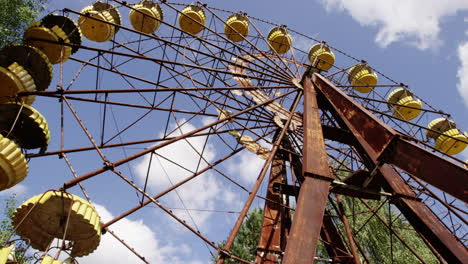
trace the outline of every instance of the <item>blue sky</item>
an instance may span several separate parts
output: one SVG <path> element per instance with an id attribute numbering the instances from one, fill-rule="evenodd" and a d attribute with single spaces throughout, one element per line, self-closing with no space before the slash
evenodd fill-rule
<path id="1" fill-rule="evenodd" d="M 436 108 L 450 114 L 462 131 L 468 131 L 468 2 L 452 0 L 443 1 L 435 0 L 329 0 L 295 1 L 239 0 L 235 1 L 206 1 L 211 6 L 233 11 L 241 10 L 252 16 L 280 24 L 317 39 L 324 40 L 331 45 L 368 62 L 373 67 L 399 82 L 407 83 L 414 93 Z M 111 227 L 118 234 L 154 263 L 209 263 L 209 253 L 204 244 L 151 206 Z M 197 182 L 164 200 L 168 205 L 221 210 L 220 205 L 239 209 L 246 195 L 229 186 L 213 174 L 207 173 Z M 86 187 L 105 221 L 136 205 L 135 193 L 131 191 L 112 174 L 107 173 L 88 181 Z M 21 200 L 51 188 L 56 188 L 72 176 L 63 161 L 55 157 L 30 160 L 30 176 L 22 183 L 8 192 L 17 191 Z M 95 254 L 83 259 L 80 263 L 137 263 L 134 256 L 119 248 L 118 243 L 106 235 L 101 246 Z M 212 222 L 221 222 L 232 225 L 236 215 L 199 212 L 192 212 L 192 216 L 202 232 L 215 241 L 223 240 L 228 234 L 223 225 L 213 227 Z M 254 181 L 251 171 L 258 171 L 262 163 L 253 155 L 246 152 L 224 167 L 229 174 L 238 176 L 243 184 L 250 187 Z M 165 170 L 153 169 L 148 189 L 155 193 L 188 175 L 161 159 L 155 159 Z M 47 118 L 52 130 L 52 141 L 50 149 L 57 149 L 59 142 L 59 116 L 60 106 L 56 100 L 39 98 L 34 106 Z M 174 155 L 189 167 L 194 168 L 195 155 L 184 142 L 157 152 L 164 156 Z M 70 160 L 78 175 L 88 172 L 100 165 L 99 158 L 94 152 L 85 157 L 70 155 Z M 73 102 L 81 118 L 92 130 L 99 128 L 99 122 L 93 122 L 101 108 Z M 145 173 L 150 157 L 146 156 L 121 169 L 139 184 Z M 75 122 L 71 122 L 67 124 L 67 147 L 90 145 Z M 66 7 L 78 11 L 93 1 L 51 0 L 46 8 L 50 11 Z M 86 89 L 94 86 L 96 70 L 85 69 L 71 89 Z M 131 130 L 126 139 L 148 138 L 148 133 L 155 137 L 163 134 L 157 125 L 153 131 Z M 212 161 L 224 153 L 214 141 L 206 147 L 205 159 Z M 64 66 L 64 83 L 71 80 L 80 65 L 68 61 Z M 144 75 L 151 73 L 152 66 L 144 62 L 135 61 L 130 67 Z M 122 86 L 122 80 L 104 78 L 99 87 Z M 188 131 L 211 120 L 207 117 L 188 124 L 183 128 Z M 311 42 L 298 36 L 294 41 L 294 45 L 306 50 Z M 119 113 L 132 121 L 144 112 L 139 110 L 132 113 L 124 112 Z M 95 44 L 85 40 L 84 45 L 110 48 L 110 43 Z M 93 54 L 80 50 L 75 56 L 79 58 L 88 58 Z M 111 160 L 118 159 L 123 153 L 105 152 Z M 59 66 L 55 66 L 55 78 L 50 90 L 58 83 Z M 191 141 L 199 150 L 203 145 L 203 138 Z M 129 124 L 117 118 L 114 125 L 121 127 Z M 190 216 L 182 211 L 177 214 L 191 223 Z M 468 149 L 456 157 L 468 160 Z M 126 10 L 122 13 L 124 24 L 129 25 Z M 262 201 L 255 201 L 254 206 L 260 206 Z M 431 120 L 423 120 L 422 125 Z M 180 153 L 180 148 L 188 151 Z M 76 187 L 73 192 L 80 193 Z M 121 117 L 116 109 L 116 116 Z M 176 130 L 175 135 L 182 133 Z"/>

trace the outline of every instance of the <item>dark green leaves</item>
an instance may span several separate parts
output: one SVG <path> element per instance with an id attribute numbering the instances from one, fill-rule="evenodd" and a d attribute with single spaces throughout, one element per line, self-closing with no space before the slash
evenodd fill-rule
<path id="1" fill-rule="evenodd" d="M 11 43 L 15 43 L 20 42 L 24 31 L 27 26 L 34 21 L 37 16 L 44 10 L 44 5 L 48 0 L 0 0 L 0 48 L 5 46 Z"/>

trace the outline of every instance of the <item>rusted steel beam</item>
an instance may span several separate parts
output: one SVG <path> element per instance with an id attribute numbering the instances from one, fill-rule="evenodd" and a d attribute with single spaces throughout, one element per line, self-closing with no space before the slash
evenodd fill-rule
<path id="1" fill-rule="evenodd" d="M 117 70 L 114 66 L 114 68 L 109 68 L 94 64 L 88 61 L 79 60 L 79 59 L 71 57 L 70 59 L 73 60 L 101 69 L 115 73 L 120 75 L 126 77 L 133 79 L 153 85 L 161 87 L 167 87 L 162 85 L 161 86 L 161 82 L 154 82 L 147 80 L 128 74 L 122 72 Z M 160 66 L 162 66 L 166 69 L 174 72 L 178 75 L 183 76 L 189 78 L 189 76 L 183 72 L 177 70 L 169 67 L 169 68 L 165 65 L 164 64 Z M 197 80 L 193 80 L 194 85 L 195 84 L 199 84 L 201 88 L 202 87 L 206 86 L 206 84 Z M 179 92 L 189 95 L 194 95 L 186 91 L 179 90 Z M 127 47 L 125 48 L 135 53 L 140 54 L 137 52 Z M 246 104 L 242 104 L 239 100 L 235 100 L 246 107 L 247 106 Z M 224 104 L 220 104 L 218 101 L 218 104 L 222 105 Z M 267 87 L 271 87 L 273 86 L 269 86 Z M 228 106 L 226 105 L 226 107 L 230 107 Z"/>
<path id="2" fill-rule="evenodd" d="M 466 249 L 454 236 L 432 213 L 423 202 L 416 198 L 413 192 L 391 165 L 382 163 L 379 159 L 391 141 L 396 140 L 391 149 L 399 148 L 398 155 L 403 155 L 407 159 L 400 157 L 387 157 L 388 154 L 384 155 L 384 161 L 394 159 L 401 163 L 415 163 L 427 168 L 432 165 L 423 165 L 421 161 L 416 160 L 427 158 L 427 156 L 409 156 L 399 151 L 407 147 L 406 151 L 414 150 L 413 154 L 418 153 L 423 154 L 427 151 L 402 139 L 390 128 L 372 115 L 322 77 L 315 74 L 313 78 L 319 89 L 328 99 L 335 110 L 334 114 L 338 121 L 344 123 L 359 143 L 356 147 L 364 155 L 366 165 L 379 177 L 384 178 L 383 186 L 386 191 L 394 194 L 396 198 L 392 200 L 416 230 L 450 263 L 468 263 L 468 254 Z M 462 176 L 465 180 L 455 179 L 450 174 L 459 172 L 456 165 L 438 156 L 430 154 L 435 164 L 439 164 L 439 168 L 430 167 L 435 171 L 425 171 L 432 177 L 443 178 L 447 181 L 455 180 L 451 185 L 466 185 L 466 180 L 466 173 L 458 174 L 458 176 Z"/>
<path id="3" fill-rule="evenodd" d="M 124 93 L 132 93 L 159 92 L 163 92 L 184 91 L 182 92 L 191 91 L 208 91 L 215 90 L 213 91 L 230 90 L 242 90 L 242 87 L 232 86 L 234 87 L 197 87 L 177 88 L 160 85 L 160 87 L 156 88 L 140 88 L 104 89 L 94 90 L 96 89 L 78 90 L 64 90 L 46 91 L 42 91 L 22 92 L 18 93 L 19 96 L 38 95 L 43 95 L 80 94 L 101 94 Z M 286 88 L 290 89 L 293 86 L 268 86 L 268 88 L 273 88 L 277 89 Z"/>
<path id="4" fill-rule="evenodd" d="M 459 211 L 457 211 L 461 209 L 460 208 L 454 207 L 452 203 L 445 200 L 440 197 L 432 190 L 431 189 L 424 186 L 422 182 L 416 178 L 413 177 L 412 180 L 414 180 L 419 186 L 420 187 L 424 188 L 423 192 L 440 203 L 444 206 L 445 206 L 449 213 L 453 214 L 454 215 L 459 219 L 466 225 L 468 225 L 468 219 L 464 219 L 466 218 L 459 213 L 461 212 L 467 215 L 467 212 L 463 210 Z"/>
<path id="5" fill-rule="evenodd" d="M 384 160 L 395 165 L 403 170 L 416 177 L 440 189 L 465 202 L 468 202 L 468 170 L 443 158 L 436 154 L 427 150 L 423 149 L 414 143 L 402 138 L 400 138 L 391 145 L 391 155 L 385 155 Z"/>
<path id="6" fill-rule="evenodd" d="M 342 194 L 347 196 L 360 198 L 364 199 L 368 199 L 379 200 L 381 196 L 379 193 L 381 189 L 382 181 L 380 178 L 376 177 L 373 178 L 366 187 L 363 187 L 365 180 L 370 177 L 370 172 L 362 170 L 358 170 L 342 181 L 348 185 L 335 185 L 330 191 L 338 194 Z M 352 186 L 357 187 L 352 189 L 348 187 Z"/>
<path id="7" fill-rule="evenodd" d="M 304 109 L 303 126 L 304 128 L 302 174 L 304 175 L 304 181 L 300 190 L 291 231 L 286 245 L 285 256 L 283 260 L 283 264 L 308 264 L 312 262 L 314 258 L 322 224 L 325 206 L 328 198 L 330 184 L 333 179 L 328 164 L 321 124 L 315 89 L 307 73 L 303 79 L 302 84 L 304 91 Z"/>
<path id="8" fill-rule="evenodd" d="M 123 245 L 129 250 L 142 261 L 145 263 L 150 264 L 146 259 L 145 257 L 140 254 L 132 247 L 121 238 L 114 233 L 114 232 L 107 228 L 101 228 L 104 229 L 106 233 L 107 232 L 109 233 Z"/>
<path id="9" fill-rule="evenodd" d="M 179 187 L 188 182 L 194 179 L 200 175 L 213 168 L 239 152 L 244 149 L 241 148 L 227 155 L 215 162 L 196 172 L 175 184 L 163 191 L 154 196 L 153 199 L 156 200 L 160 198 Z M 152 203 L 152 200 L 148 199 L 118 216 L 104 224 L 101 224 L 103 228 L 107 227 L 128 216 L 151 203 Z"/>
<path id="10" fill-rule="evenodd" d="M 347 131 L 341 128 L 329 126 L 327 125 L 322 125 L 322 128 L 323 134 L 326 139 L 349 145 L 354 145 L 355 141 L 353 135 Z"/>
<path id="11" fill-rule="evenodd" d="M 315 178 L 310 177 L 306 177 L 302 185 L 297 202 L 296 213 L 295 213 L 291 230 L 286 247 L 283 263 L 288 264 L 309 264 L 315 256 L 319 236 L 323 218 L 325 203 L 326 205 L 328 194 L 328 190 L 330 182 Z"/>
<path id="12" fill-rule="evenodd" d="M 60 43 L 61 45 L 93 51 L 104 53 L 112 54 L 118 56 L 126 57 L 131 58 L 145 60 L 160 64 L 167 64 L 179 66 L 186 67 L 193 69 L 197 69 L 209 72 L 212 72 L 228 74 L 234 76 L 247 77 L 253 79 L 268 81 L 272 81 L 273 80 L 261 77 L 251 76 L 244 74 L 236 74 L 229 71 L 212 68 L 202 66 L 193 64 L 187 64 L 182 62 L 160 59 L 144 56 L 120 52 L 112 50 L 108 50 L 96 48 L 89 46 L 78 45 L 70 43 Z M 59 42 L 45 39 L 37 38 L 32 38 L 31 40 L 57 44 Z M 278 80 L 274 82 L 289 85 L 290 83 L 284 80 Z M 263 72 L 259 72 L 259 74 L 264 75 L 269 75 Z M 103 23 L 107 23 L 106 21 L 102 21 Z M 254 71 L 252 68 L 248 70 Z M 269 78 L 273 78 L 271 74 Z"/>
<path id="13" fill-rule="evenodd" d="M 330 82 L 320 75 L 315 74 L 312 78 L 314 83 L 320 91 L 327 99 L 332 106 L 340 115 L 348 127 L 352 126 L 361 137 L 367 142 L 373 150 L 379 154 L 384 151 L 385 148 L 396 135 L 392 128 L 387 125 L 376 118 L 371 117 L 371 114 L 362 106 L 352 100 L 345 94 Z"/>
<path id="14" fill-rule="evenodd" d="M 392 201 L 398 208 L 412 225 L 440 254 L 444 259 L 450 263 L 468 263 L 468 254 L 466 249 L 446 228 L 433 214 L 426 206 L 423 202 L 415 199 L 410 199 L 409 197 L 414 195 L 410 188 L 390 165 L 385 164 L 379 169 L 386 182 L 386 189 L 390 192 L 398 194 L 403 194 L 402 198 L 397 198 Z"/>
<path id="15" fill-rule="evenodd" d="M 248 112 L 262 106 L 270 103 L 279 98 L 286 96 L 298 91 L 295 89 L 286 93 L 256 105 L 252 106 L 230 116 L 220 119 L 219 119 L 201 127 L 176 137 L 170 140 L 165 141 L 155 146 L 148 148 L 143 151 L 137 153 L 125 158 L 112 163 L 88 173 L 67 182 L 65 182 L 62 188 L 65 190 L 74 186 L 80 182 L 88 179 L 121 165 L 150 153 L 175 142 L 193 136 L 202 131 L 208 128 L 216 125 L 225 121 L 229 119 Z"/>
<path id="16" fill-rule="evenodd" d="M 323 225 L 321 231 L 321 236 L 324 241 L 324 246 L 329 256 L 334 262 L 341 263 L 353 263 L 351 254 L 348 251 L 345 244 L 332 220 L 332 218 L 329 214 L 325 214 L 323 218 Z"/>
<path id="17" fill-rule="evenodd" d="M 376 160 L 383 162 L 391 163 L 412 175 L 421 179 L 447 193 L 465 202 L 468 202 L 468 173 L 466 169 L 434 153 L 430 152 L 407 140 L 403 136 L 374 116 L 367 110 L 337 88 L 330 82 L 318 74 L 314 74 L 313 79 L 314 83 L 340 116 L 349 129 L 355 136 L 361 145 L 365 144 L 376 153 Z"/>
<path id="18" fill-rule="evenodd" d="M 230 257 L 224 251 L 228 251 L 233 244 L 236 236 L 242 224 L 259 189 L 262 183 L 279 147 L 286 135 L 293 116 L 293 114 L 297 106 L 302 95 L 300 91 L 294 100 L 294 102 L 290 110 L 290 113 L 285 125 L 277 135 L 274 136 L 275 140 L 268 158 L 263 165 L 255 184 L 252 188 L 248 197 L 228 237 L 222 251 L 219 252 L 219 257 L 216 263 L 219 264 L 223 264 L 225 258 Z"/>
<path id="19" fill-rule="evenodd" d="M 69 149 L 58 150 L 42 153 L 31 153 L 25 154 L 26 158 L 31 158 L 48 156 L 55 155 L 59 155 L 67 153 L 81 152 L 86 151 L 92 150 L 95 148 L 92 146 L 88 147 Z M 99 145 L 100 150 L 101 149 L 119 147 L 133 145 L 152 143 L 154 143 L 172 139 L 176 137 L 170 137 L 162 138 L 158 137 L 158 138 L 136 141 L 131 141 L 119 143 L 102 145 Z M 202 133 L 199 133 L 191 137 L 200 137 L 210 135 L 215 133 L 212 132 L 206 132 Z M 249 129 L 269 128 L 273 125 L 266 126 L 260 126 L 250 127 Z M 228 133 L 231 130 L 230 129 L 222 130 L 216 131 L 216 134 Z M 243 131 L 247 129 L 238 129 L 238 131 Z"/>
<path id="20" fill-rule="evenodd" d="M 281 184 L 285 182 L 286 178 L 285 162 L 278 150 L 271 166 L 268 187 L 266 198 L 268 199 L 265 203 L 262 225 L 256 255 L 255 263 L 268 264 L 277 264 L 280 259 L 281 259 L 284 248 L 282 242 L 282 236 L 285 214 L 289 212 L 284 207 L 280 206 L 283 202 L 282 194 L 275 191 L 273 187 L 275 183 Z"/>
<path id="21" fill-rule="evenodd" d="M 200 231 L 194 228 L 189 225 L 183 220 L 177 216 L 170 210 L 164 206 L 158 201 L 151 196 L 126 177 L 121 173 L 113 169 L 111 171 L 118 176 L 125 182 L 148 199 L 152 201 L 151 202 L 162 210 L 172 218 L 194 234 L 197 237 L 204 241 L 205 244 L 219 250 L 219 248 L 216 244 L 200 233 Z M 235 256 L 230 255 L 231 258 L 238 261 L 244 263 L 249 264 L 251 263 Z"/>
<path id="22" fill-rule="evenodd" d="M 375 99 L 361 96 L 353 95 L 349 95 L 350 97 L 355 98 L 361 99 L 369 101 L 376 102 L 393 105 L 394 106 L 399 106 L 399 104 L 397 103 L 391 103 L 384 100 Z M 424 112 L 434 113 L 447 116 L 448 117 L 449 115 L 440 111 L 440 110 L 423 109 L 415 107 L 405 106 L 410 109 L 415 109 L 420 110 Z M 338 85 L 336 85 L 336 87 L 341 87 Z M 389 117 L 393 117 L 395 116 L 390 116 L 389 114 Z M 352 86 L 355 87 L 357 86 Z M 417 125 L 416 123 L 415 125 Z"/>
<path id="23" fill-rule="evenodd" d="M 338 213 L 339 215 L 343 225 L 344 225 L 350 249 L 352 254 L 353 260 L 351 263 L 359 264 L 361 263 L 356 248 L 354 240 L 354 237 L 350 227 L 349 224 L 345 211 L 344 205 L 340 195 L 336 195 L 336 199 L 338 204 Z"/>
<path id="24" fill-rule="evenodd" d="M 426 264 L 425 260 L 417 253 L 413 247 L 406 242 L 392 227 L 391 224 L 387 223 L 383 218 L 383 217 L 378 214 L 378 209 L 375 209 L 368 205 L 365 201 L 361 200 L 361 201 L 373 214 L 389 231 L 392 235 L 393 235 L 418 259 L 422 264 Z"/>
<path id="25" fill-rule="evenodd" d="M 418 233 L 420 233 L 427 242 L 441 255 L 450 263 L 466 263 L 467 259 L 466 249 L 434 215 L 421 200 L 416 197 L 410 188 L 391 165 L 385 164 L 376 169 L 377 177 L 381 178 L 382 185 L 385 191 L 392 193 L 392 201 L 398 208 Z M 359 151 L 372 160 L 370 164 L 366 164 L 370 169 L 378 164 L 376 153 L 370 149 L 362 146 L 357 146 Z"/>

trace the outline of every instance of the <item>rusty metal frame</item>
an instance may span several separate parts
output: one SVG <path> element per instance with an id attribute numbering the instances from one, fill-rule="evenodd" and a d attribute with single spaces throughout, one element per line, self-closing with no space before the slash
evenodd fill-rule
<path id="1" fill-rule="evenodd" d="M 278 151 L 275 156 L 272 162 L 266 197 L 272 201 L 265 201 L 262 225 L 256 255 L 255 263 L 270 264 L 276 264 L 281 259 L 285 244 L 286 234 L 289 229 L 288 220 L 290 216 L 288 210 L 280 206 L 283 202 L 283 194 L 282 194 L 274 190 L 274 183 L 284 183 L 286 179 L 285 160 L 281 151 Z"/>
<path id="2" fill-rule="evenodd" d="M 390 163 L 404 170 L 414 176 L 465 202 L 468 202 L 468 181 L 466 181 L 466 169 L 444 158 L 418 146 L 375 117 L 360 105 L 355 102 L 322 76 L 315 74 L 313 78 L 314 83 L 328 100 L 346 125 L 363 147 L 375 153 L 375 160 L 381 162 Z M 443 177 L 439 172 L 444 172 Z"/>
<path id="3" fill-rule="evenodd" d="M 314 259 L 324 213 L 325 206 L 328 198 L 329 188 L 333 178 L 329 169 L 322 130 L 321 123 L 315 89 L 308 74 L 305 74 L 302 83 L 304 91 L 304 107 L 303 128 L 304 126 L 302 173 L 304 178 L 299 194 L 296 210 L 283 261 L 286 264 L 304 264 L 309 263 Z"/>
<path id="4" fill-rule="evenodd" d="M 341 120 L 358 141 L 357 149 L 369 158 L 367 166 L 385 180 L 385 189 L 397 196 L 392 200 L 413 226 L 437 251 L 446 260 L 452 263 L 468 263 L 468 254 L 465 247 L 457 241 L 455 237 L 450 233 L 430 211 L 425 204 L 418 200 L 408 186 L 389 163 L 401 168 L 411 175 L 421 179 L 446 192 L 466 202 L 468 197 L 466 192 L 468 188 L 466 178 L 467 174 L 465 169 L 437 155 L 426 150 L 411 142 L 376 118 L 360 105 L 350 98 L 322 76 L 315 74 L 312 79 L 318 89 L 326 98 L 335 111 L 335 117 Z"/>
<path id="5" fill-rule="evenodd" d="M 389 197 L 427 242 L 429 246 L 448 261 L 468 263 L 466 250 L 447 230 L 410 188 L 390 164 L 396 166 L 465 202 L 468 201 L 466 171 L 458 165 L 432 153 L 388 126 L 336 87 L 349 85 L 333 85 L 322 76 L 306 74 L 301 82 L 304 93 L 304 129 L 295 135 L 303 146 L 302 163 L 299 155 L 292 157 L 292 148 L 280 146 L 282 140 L 288 137 L 287 124 L 274 144 L 274 151 L 264 166 L 254 189 L 244 207 L 228 240 L 231 244 L 255 196 L 265 200 L 265 214 L 259 248 L 265 255 L 256 257 L 258 263 L 275 263 L 285 251 L 284 263 L 309 263 L 313 261 L 316 247 L 320 236 L 327 242 L 326 249 L 335 261 L 347 263 L 359 263 L 357 251 L 353 244 L 353 236 L 342 208 L 336 210 L 344 225 L 349 246 L 324 208 L 333 179 L 329 169 L 324 138 L 354 146 L 364 157 L 364 162 L 373 173 L 370 177 L 379 177 L 385 180 L 384 189 L 390 193 Z M 120 177 L 142 195 L 141 203 L 102 226 L 107 227 L 148 204 L 154 203 L 221 253 L 220 263 L 227 257 L 246 262 L 229 254 L 229 247 L 219 248 L 175 216 L 155 200 L 210 169 L 242 150 L 238 148 L 229 154 L 155 196 L 150 196 L 114 168 L 171 143 L 193 137 L 225 133 L 229 131 L 201 132 L 205 129 L 223 123 L 227 118 L 213 122 L 189 133 L 178 136 L 112 144 L 97 144 L 88 131 L 69 101 L 73 100 L 148 109 L 168 112 L 168 116 L 175 113 L 215 116 L 204 111 L 209 106 L 227 106 L 240 112 L 235 115 L 240 120 L 267 123 L 248 127 L 243 126 L 242 130 L 273 128 L 269 121 L 270 115 L 260 112 L 261 107 L 290 94 L 297 93 L 301 97 L 301 88 L 257 105 L 233 99 L 238 103 L 237 107 L 206 98 L 205 91 L 216 93 L 231 99 L 228 91 L 242 88 L 229 86 L 225 80 L 218 80 L 227 86 L 211 87 L 191 77 L 192 71 L 207 71 L 211 78 L 213 73 L 251 78 L 263 82 L 274 81 L 278 86 L 266 86 L 271 89 L 292 88 L 291 80 L 294 76 L 268 65 L 267 61 L 279 68 L 278 62 L 267 56 L 262 60 L 250 62 L 254 67 L 238 66 L 259 74 L 246 75 L 204 66 L 188 57 L 189 63 L 149 57 L 120 43 L 113 41 L 114 45 L 125 48 L 129 53 L 63 43 L 58 44 L 129 58 L 151 61 L 170 71 L 169 75 L 176 74 L 187 77 L 194 85 L 188 88 L 166 87 L 159 82 L 153 82 L 120 71 L 110 63 L 111 68 L 74 58 L 70 59 L 98 69 L 109 71 L 131 79 L 145 82 L 158 88 L 87 90 L 62 90 L 62 80 L 58 91 L 26 92 L 18 96 L 38 95 L 61 99 L 62 106 L 67 105 L 93 146 L 84 148 L 64 149 L 62 143 L 61 150 L 27 155 L 33 157 L 56 155 L 65 159 L 76 179 L 64 183 L 63 189 L 71 188 L 96 175 L 109 170 Z M 154 106 L 136 105 L 117 102 L 70 97 L 71 94 L 98 94 L 163 92 L 172 92 L 168 99 L 173 99 L 176 92 L 207 101 L 207 106 L 198 112 Z M 300 185 L 297 210 L 292 230 L 288 226 L 288 206 L 283 204 L 280 195 L 273 192 L 273 184 L 279 182 L 278 175 L 285 176 L 284 161 L 276 157 L 283 151 L 289 155 L 294 173 Z M 214 46 L 223 52 L 236 56 L 235 52 L 211 43 L 207 40 L 197 36 L 191 36 L 209 51 L 202 51 L 153 35 L 143 34 L 127 27 L 104 22 L 131 32 L 140 34 L 152 40 L 163 42 L 179 54 L 184 55 L 178 48 L 183 48 L 209 58 L 213 63 L 232 64 L 228 59 L 217 55 L 207 46 Z M 105 162 L 105 166 L 82 176 L 77 176 L 67 158 L 66 153 L 95 150 Z M 102 154 L 100 149 L 155 142 L 168 141 L 112 163 Z M 322 124 L 319 110 L 330 110 L 343 126 L 338 127 Z M 272 167 L 266 198 L 256 194 L 270 163 Z M 211 33 L 247 53 L 253 53 L 230 41 L 221 34 L 208 28 Z M 141 259 L 146 260 L 122 240 L 117 239 Z M 174 30 L 180 32 L 177 27 L 164 21 L 159 21 Z M 217 19 L 223 21 L 211 8 L 204 6 Z M 185 67 L 185 72 L 170 68 L 174 65 Z M 265 52 L 257 48 L 255 44 L 247 40 L 262 56 Z M 113 0 L 131 9 L 136 10 L 122 1 Z M 451 172 L 441 177 L 436 171 Z M 174 6 L 163 1 L 165 5 L 179 12 Z M 280 233 L 271 225 L 280 225 Z M 262 40 L 266 39 L 254 25 Z M 291 70 L 287 62 L 278 60 Z M 397 87 L 402 85 L 381 85 L 388 87 Z M 78 15 L 77 11 L 65 10 Z M 239 117 L 245 113 L 250 117 Z M 206 86 L 200 89 L 196 84 Z M 341 204 L 337 195 L 338 207 Z M 422 109 L 433 113 L 437 111 Z M 274 57 L 281 59 L 277 53 Z"/>

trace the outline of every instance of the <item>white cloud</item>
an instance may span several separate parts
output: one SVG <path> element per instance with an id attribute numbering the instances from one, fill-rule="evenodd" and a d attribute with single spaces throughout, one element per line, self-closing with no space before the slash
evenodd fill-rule
<path id="1" fill-rule="evenodd" d="M 317 43 L 317 42 L 308 38 L 304 37 L 300 35 L 294 35 L 293 40 L 294 38 L 294 47 L 300 50 L 302 50 L 308 52 L 311 47 Z M 315 38 L 317 38 L 318 34 L 314 35 L 316 36 L 312 36 Z"/>
<path id="2" fill-rule="evenodd" d="M 457 88 L 465 103 L 466 107 L 468 107 L 468 41 L 463 43 L 458 47 L 458 54 L 460 61 L 461 64 L 458 70 L 457 76 L 459 80 L 457 86 Z"/>
<path id="3" fill-rule="evenodd" d="M 252 185 L 257 179 L 263 165 L 266 161 L 261 159 L 256 155 L 246 150 L 244 150 L 238 155 L 236 159 L 234 159 L 227 164 L 227 169 L 230 174 L 239 175 L 242 182 L 246 184 Z"/>
<path id="4" fill-rule="evenodd" d="M 191 249 L 185 244 L 175 246 L 173 245 L 162 245 L 154 231 L 149 228 L 142 220 L 131 220 L 124 218 L 110 227 L 111 230 L 132 247 L 136 249 L 138 253 L 142 255 L 150 263 L 188 263 L 179 257 L 184 255 L 188 257 L 191 255 Z M 142 261 L 118 241 L 110 234 L 103 235 L 100 244 L 96 251 L 89 255 L 78 259 L 79 263 L 83 264 L 106 263 L 142 263 Z M 111 220 L 114 216 L 102 205 L 94 204 L 103 222 Z M 188 262 L 192 264 L 197 262 Z"/>
<path id="5" fill-rule="evenodd" d="M 440 24 L 443 18 L 448 16 L 455 15 L 458 11 L 468 10 L 468 1 L 464 0 L 380 0 L 320 0 L 328 11 L 335 10 L 346 11 L 359 23 L 364 26 L 371 26 L 379 28 L 375 39 L 378 44 L 385 47 L 392 43 L 399 41 L 406 41 L 416 46 L 420 49 L 425 49 L 437 47 L 442 42 L 439 38 L 440 28 Z"/>
<path id="6" fill-rule="evenodd" d="M 216 175 L 211 172 L 206 172 L 191 181 L 177 188 L 177 193 L 173 191 L 165 196 L 164 205 L 168 207 L 182 208 L 211 210 L 218 209 L 223 206 L 237 204 L 238 195 L 224 185 L 220 180 L 221 175 Z M 199 153 L 203 152 L 203 156 L 207 162 L 201 160 L 198 170 L 200 170 L 209 165 L 206 163 L 214 161 L 216 155 L 215 146 L 211 143 L 205 144 L 206 136 L 192 138 L 187 141 L 181 140 L 165 147 L 157 151 L 158 154 L 178 164 L 191 171 L 195 171 L 199 163 Z M 149 173 L 148 186 L 151 191 L 156 192 L 162 191 L 193 174 L 163 158 L 153 155 L 152 164 L 151 169 Z M 144 183 L 147 173 L 150 155 L 146 155 L 135 167 L 136 174 L 141 182 Z M 204 211 L 191 211 L 190 215 L 195 219 L 195 223 L 203 230 L 205 223 L 210 217 L 212 213 Z M 193 226 L 192 220 L 186 210 L 175 210 L 176 215 L 185 220 Z M 177 131 L 171 136 L 176 136 L 196 128 L 189 123 L 182 125 L 182 131 Z M 180 124 L 184 123 L 183 119 Z"/>
<path id="7" fill-rule="evenodd" d="M 205 126 L 218 120 L 216 119 L 218 118 L 210 117 L 203 117 L 201 121 L 203 126 Z"/>

